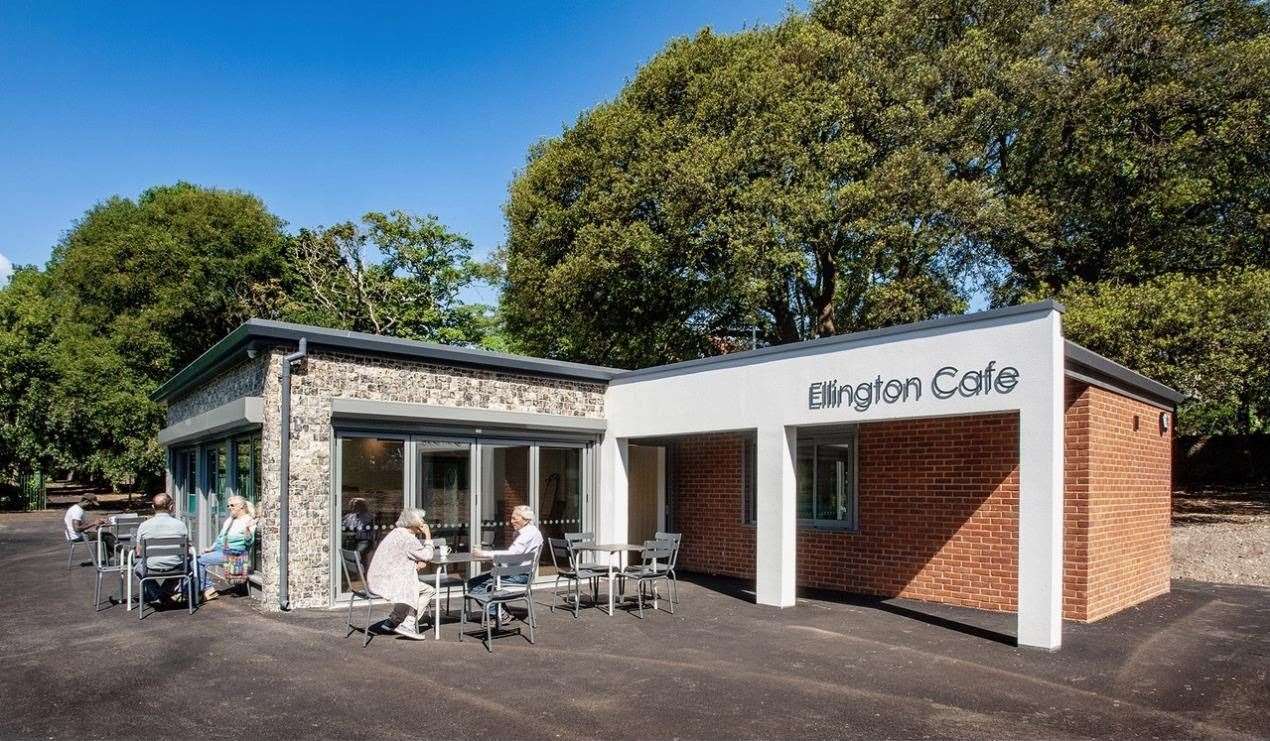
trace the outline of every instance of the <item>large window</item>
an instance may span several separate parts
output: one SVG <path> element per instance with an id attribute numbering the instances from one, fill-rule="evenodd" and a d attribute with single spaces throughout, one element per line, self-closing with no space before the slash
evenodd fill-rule
<path id="1" fill-rule="evenodd" d="M 340 548 L 354 550 L 361 554 L 364 568 L 369 566 L 376 546 L 390 532 L 404 505 L 406 460 L 405 462 L 405 440 L 368 437 L 342 437 L 340 441 Z M 347 583 L 341 583 L 341 590 L 347 589 Z"/>
<path id="2" fill-rule="evenodd" d="M 260 461 L 261 447 L 261 436 L 256 435 L 235 440 L 235 492 L 250 502 L 258 510 L 260 498 L 261 465 Z M 253 543 L 250 555 L 250 568 L 255 572 L 260 566 L 261 535 L 263 529 L 258 528 Z"/>
<path id="3" fill-rule="evenodd" d="M 799 434 L 796 453 L 796 508 L 799 527 L 855 530 L 858 525 L 858 501 L 856 475 L 857 463 L 856 428 L 846 428 L 823 433 Z M 754 438 L 750 437 L 744 443 L 742 468 L 743 519 L 746 524 L 756 524 L 756 475 Z"/>

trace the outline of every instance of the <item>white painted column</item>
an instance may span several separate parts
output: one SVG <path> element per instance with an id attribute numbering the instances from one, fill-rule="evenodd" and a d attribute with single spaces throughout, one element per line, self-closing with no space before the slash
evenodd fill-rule
<path id="1" fill-rule="evenodd" d="M 1033 397 L 1020 411 L 1018 587 L 1017 633 L 1019 645 L 1056 651 L 1061 645 L 1062 632 L 1064 464 L 1064 357 L 1060 314 L 1053 311 L 1046 321 L 1050 330 L 1041 351 L 1048 357 L 1049 371 Z"/>
<path id="2" fill-rule="evenodd" d="M 600 475 L 601 485 L 599 515 L 596 537 L 599 542 L 614 543 L 626 542 L 628 535 L 629 463 L 629 447 L 627 439 L 606 436 L 600 447 Z"/>
<path id="3" fill-rule="evenodd" d="M 769 425 L 757 429 L 756 460 L 756 599 L 757 603 L 782 607 L 794 606 L 796 599 L 796 496 L 795 463 L 797 428 Z"/>

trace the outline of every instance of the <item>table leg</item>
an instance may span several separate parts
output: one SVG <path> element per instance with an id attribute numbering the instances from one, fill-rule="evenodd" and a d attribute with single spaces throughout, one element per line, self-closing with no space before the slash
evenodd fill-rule
<path id="1" fill-rule="evenodd" d="M 435 571 L 434 592 L 434 611 L 433 615 L 434 619 L 433 628 L 434 626 L 434 640 L 440 640 L 441 622 L 440 616 L 441 600 L 441 594 L 440 587 L 442 567 L 437 567 Z"/>
<path id="2" fill-rule="evenodd" d="M 131 611 L 132 607 L 132 586 L 133 564 L 133 552 L 129 550 L 127 556 L 127 561 L 125 577 L 126 584 L 125 589 L 125 602 L 126 612 Z"/>

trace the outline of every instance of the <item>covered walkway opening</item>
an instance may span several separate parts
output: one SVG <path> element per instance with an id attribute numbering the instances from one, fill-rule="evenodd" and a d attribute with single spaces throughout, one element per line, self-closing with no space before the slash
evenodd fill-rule
<path id="1" fill-rule="evenodd" d="M 1011 613 L 1017 609 L 1018 549 L 1018 413 L 1000 413 L 851 424 L 799 427 L 796 437 L 796 585 L 800 593 L 833 596 L 858 604 L 885 607 L 880 599 L 897 597 Z M 679 567 L 686 572 L 738 578 L 753 586 L 757 564 L 755 434 L 749 431 L 679 436 L 631 442 L 631 502 L 649 497 L 637 482 L 659 473 L 664 479 L 664 510 L 668 528 L 685 533 Z M 659 454 L 664 468 L 656 469 Z"/>

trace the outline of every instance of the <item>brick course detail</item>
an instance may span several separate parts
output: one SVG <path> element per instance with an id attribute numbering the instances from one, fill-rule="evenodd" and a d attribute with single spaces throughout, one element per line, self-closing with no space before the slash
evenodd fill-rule
<path id="1" fill-rule="evenodd" d="M 1014 413 L 870 423 L 859 426 L 859 530 L 846 532 L 800 528 L 796 537 L 798 585 L 889 597 L 896 596 L 1002 611 L 1017 609 L 1018 495 L 1018 416 Z M 1170 440 L 1159 429 L 1157 408 L 1100 389 L 1072 383 L 1067 387 L 1064 617 L 1092 621 L 1168 590 L 1169 556 Z M 684 533 L 681 563 L 684 569 L 753 579 L 755 528 L 742 523 L 743 436 L 720 434 L 685 437 L 669 443 L 669 477 L 675 526 Z M 1132 428 L 1135 413 L 1140 418 L 1138 431 Z"/>

